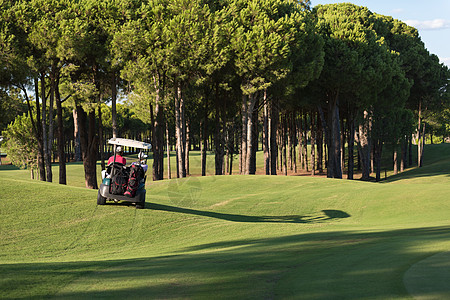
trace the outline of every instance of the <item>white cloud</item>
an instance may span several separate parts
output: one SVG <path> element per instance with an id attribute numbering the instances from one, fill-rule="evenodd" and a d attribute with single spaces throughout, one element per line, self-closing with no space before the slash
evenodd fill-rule
<path id="1" fill-rule="evenodd" d="M 436 19 L 432 20 L 421 21 L 417 20 L 406 20 L 405 23 L 416 28 L 420 30 L 437 30 L 446 29 L 450 28 L 450 20 L 440 19 Z"/>

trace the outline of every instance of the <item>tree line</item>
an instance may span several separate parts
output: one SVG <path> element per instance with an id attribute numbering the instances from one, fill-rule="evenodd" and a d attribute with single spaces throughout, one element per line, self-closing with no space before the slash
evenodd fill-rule
<path id="1" fill-rule="evenodd" d="M 349 3 L 312 6 L 309 1 L 279 0 L 125 0 L 121 1 L 59 0 L 2 1 L 0 44 L 0 85 L 4 94 L 21 93 L 27 106 L 32 134 L 36 142 L 37 164 L 41 180 L 52 181 L 50 154 L 55 134 L 60 170 L 59 183 L 65 184 L 66 143 L 64 110 L 72 111 L 73 126 L 77 128 L 87 187 L 97 188 L 96 161 L 103 156 L 105 137 L 119 134 L 117 96 L 125 93 L 131 111 L 149 127 L 140 129 L 142 133 L 147 132 L 153 146 L 153 180 L 164 179 L 164 156 L 171 140 L 175 140 L 177 177 L 189 175 L 189 151 L 192 144 L 198 144 L 202 158 L 202 176 L 206 173 L 206 144 L 214 149 L 216 175 L 224 174 L 232 169 L 233 155 L 239 155 L 239 173 L 256 174 L 256 152 L 262 143 L 266 174 L 286 173 L 296 168 L 309 169 L 312 175 L 325 169 L 329 178 L 342 178 L 346 168 L 348 179 L 354 179 L 355 149 L 364 180 L 368 180 L 373 168 L 379 181 L 382 149 L 388 144 L 394 151 L 394 171 L 408 165 L 407 153 L 414 139 L 418 146 L 418 165 L 422 164 L 425 133 L 430 126 L 447 134 L 445 126 L 449 124 L 449 69 L 427 50 L 416 29 L 400 21 Z M 105 112 L 111 115 L 111 135 L 104 133 Z M 105 103 L 111 103 L 105 111 Z"/>

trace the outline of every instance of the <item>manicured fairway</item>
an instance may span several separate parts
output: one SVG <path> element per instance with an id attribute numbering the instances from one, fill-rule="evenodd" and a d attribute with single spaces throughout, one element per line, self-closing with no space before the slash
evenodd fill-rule
<path id="1" fill-rule="evenodd" d="M 94 298 L 197 299 L 273 299 L 411 299 L 408 275 L 420 262 L 450 250 L 450 145 L 437 145 L 426 148 L 433 154 L 424 168 L 410 171 L 381 183 L 289 176 L 227 176 L 193 177 L 147 184 L 147 204 L 145 210 L 136 210 L 133 206 L 117 205 L 96 206 L 96 192 L 75 186 L 63 186 L 29 180 L 27 171 L 0 169 L 2 187 L 0 213 L 0 298 L 30 299 L 54 297 L 64 299 Z M 435 271 L 448 264 L 448 254 L 443 260 L 433 262 L 437 267 L 428 278 L 434 285 L 432 291 L 422 290 L 422 294 L 445 298 L 450 296 L 440 281 L 446 272 Z M 79 164 L 68 165 L 68 173 L 81 174 Z"/>
<path id="2" fill-rule="evenodd" d="M 450 251 L 448 252 L 442 252 L 427 258 L 413 265 L 405 274 L 404 279 L 405 285 L 410 294 L 419 299 L 446 299 L 450 293 Z"/>

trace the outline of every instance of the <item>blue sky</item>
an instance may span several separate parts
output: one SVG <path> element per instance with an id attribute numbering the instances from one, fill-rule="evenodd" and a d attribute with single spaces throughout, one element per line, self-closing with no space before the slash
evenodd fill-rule
<path id="1" fill-rule="evenodd" d="M 437 55 L 443 63 L 450 67 L 450 0 L 430 0 L 426 1 L 420 0 L 353 0 L 341 1 L 311 0 L 312 6 L 319 4 L 325 4 L 343 2 L 350 2 L 362 6 L 368 7 L 371 11 L 379 14 L 388 15 L 400 20 L 418 29 L 422 40 L 429 52 Z"/>

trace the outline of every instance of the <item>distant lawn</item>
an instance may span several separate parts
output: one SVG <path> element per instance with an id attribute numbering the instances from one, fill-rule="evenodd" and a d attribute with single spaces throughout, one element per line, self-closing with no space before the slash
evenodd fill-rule
<path id="1" fill-rule="evenodd" d="M 139 210 L 127 205 L 96 206 L 97 191 L 85 189 L 82 163 L 68 164 L 68 186 L 29 180 L 29 172 L 1 165 L 2 192 L 0 212 L 0 298 L 26 299 L 54 297 L 64 299 L 96 298 L 195 299 L 289 298 L 304 299 L 411 299 L 404 281 L 405 275 L 425 259 L 450 250 L 450 200 L 450 144 L 427 146 L 426 167 L 413 169 L 380 183 L 340 180 L 303 176 L 211 176 L 148 182 L 146 210 Z M 434 286 L 431 292 L 425 289 L 425 295 L 434 293 L 443 300 L 450 296 L 447 284 L 431 279 Z M 194 156 L 191 161 L 194 171 L 198 162 Z M 432 278 L 438 278 L 444 272 L 435 272 Z M 58 179 L 56 166 L 54 178 Z"/>

